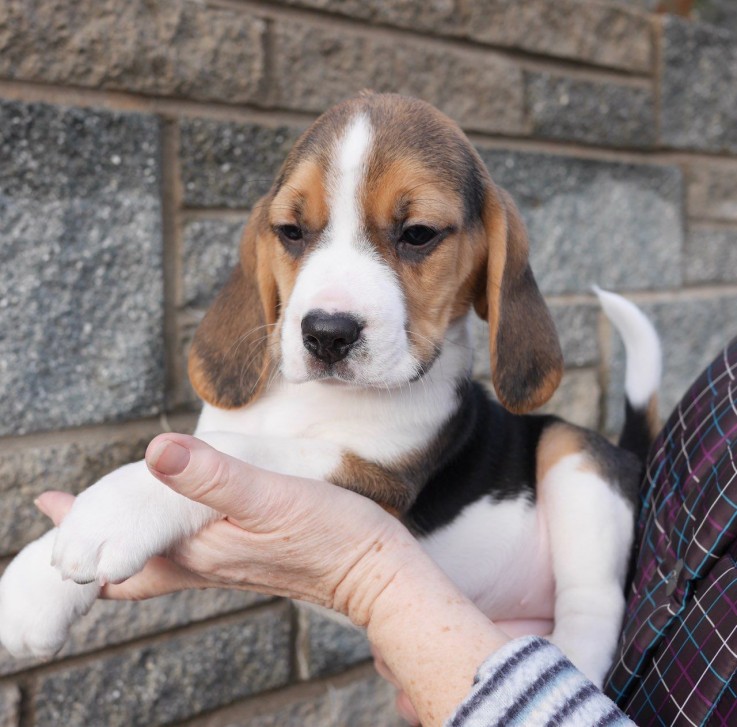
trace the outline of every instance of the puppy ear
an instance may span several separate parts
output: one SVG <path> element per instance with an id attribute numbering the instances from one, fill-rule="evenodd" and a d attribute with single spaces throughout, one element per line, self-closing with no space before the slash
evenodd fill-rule
<path id="1" fill-rule="evenodd" d="M 240 247 L 240 262 L 233 271 L 223 290 L 219 293 L 196 330 L 189 355 L 189 377 L 195 391 L 204 401 L 220 408 L 228 409 L 241 407 L 258 396 L 265 384 L 271 362 L 268 352 L 268 344 L 277 316 L 277 293 L 269 256 L 261 248 L 263 218 L 265 214 L 265 198 L 256 205 L 243 234 Z"/>
<path id="2" fill-rule="evenodd" d="M 526 413 L 539 407 L 550 398 L 558 386 L 563 372 L 563 361 L 558 338 L 550 313 L 538 288 L 528 261 L 528 240 L 524 224 L 514 203 L 506 192 L 492 185 L 488 188 L 484 212 L 484 225 L 488 248 L 486 284 L 475 302 L 476 312 L 489 323 L 492 380 L 499 400 L 507 409 L 515 413 Z"/>

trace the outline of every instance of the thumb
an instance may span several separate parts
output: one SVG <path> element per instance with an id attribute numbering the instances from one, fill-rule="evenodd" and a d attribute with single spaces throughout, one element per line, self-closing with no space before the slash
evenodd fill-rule
<path id="1" fill-rule="evenodd" d="M 263 496 L 268 492 L 270 501 L 281 490 L 291 485 L 288 478 L 265 471 L 222 453 L 201 440 L 187 435 L 166 433 L 153 439 L 147 449 L 145 459 L 150 472 L 162 482 L 185 497 L 205 505 L 243 525 L 251 528 L 263 518 Z"/>

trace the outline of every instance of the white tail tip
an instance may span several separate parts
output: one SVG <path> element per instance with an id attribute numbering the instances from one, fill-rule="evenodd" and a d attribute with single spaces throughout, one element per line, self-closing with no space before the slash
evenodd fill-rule
<path id="1" fill-rule="evenodd" d="M 627 398 L 635 409 L 645 408 L 652 396 L 659 390 L 662 367 L 662 354 L 658 335 L 652 323 L 635 304 L 617 294 L 592 286 L 606 315 L 618 332 L 624 342 L 626 357 L 625 390 Z"/>

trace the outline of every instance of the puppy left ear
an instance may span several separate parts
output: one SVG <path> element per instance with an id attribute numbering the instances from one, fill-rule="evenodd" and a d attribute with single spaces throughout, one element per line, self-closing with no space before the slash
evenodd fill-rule
<path id="1" fill-rule="evenodd" d="M 525 413 L 533 410 L 547 402 L 559 385 L 563 371 L 563 359 L 557 334 L 550 313 L 533 276 L 528 259 L 529 244 L 524 224 L 514 203 L 506 192 L 490 184 L 484 209 L 484 226 L 488 248 L 485 284 L 475 302 L 476 312 L 489 323 L 492 380 L 500 402 L 513 413 Z"/>

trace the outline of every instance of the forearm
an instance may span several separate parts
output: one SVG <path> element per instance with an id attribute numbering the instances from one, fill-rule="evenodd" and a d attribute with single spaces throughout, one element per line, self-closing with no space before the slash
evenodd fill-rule
<path id="1" fill-rule="evenodd" d="M 419 547 L 406 546 L 402 565 L 394 577 L 373 601 L 367 626 L 369 640 L 379 651 L 415 707 L 424 727 L 441 726 L 471 690 L 476 672 L 483 661 L 508 641 L 508 637 L 482 614 L 450 581 Z"/>

